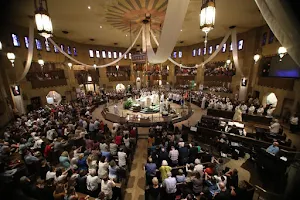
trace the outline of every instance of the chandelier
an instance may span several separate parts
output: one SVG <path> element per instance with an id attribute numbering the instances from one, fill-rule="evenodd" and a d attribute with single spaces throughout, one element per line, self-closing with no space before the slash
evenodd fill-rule
<path id="1" fill-rule="evenodd" d="M 36 0 L 34 1 L 35 5 L 35 20 L 37 28 L 39 34 L 44 37 L 47 38 L 51 37 L 53 32 L 52 22 L 48 12 L 48 9 L 47 0 Z"/>
<path id="2" fill-rule="evenodd" d="M 202 0 L 202 4 L 201 11 L 199 16 L 200 18 L 200 29 L 206 34 L 204 43 L 206 48 L 207 40 L 207 36 L 210 31 L 214 28 L 215 22 L 216 8 L 215 4 L 215 0 Z"/>

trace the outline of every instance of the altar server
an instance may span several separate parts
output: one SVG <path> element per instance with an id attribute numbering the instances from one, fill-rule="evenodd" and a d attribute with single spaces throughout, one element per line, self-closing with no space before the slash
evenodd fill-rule
<path id="1" fill-rule="evenodd" d="M 249 107 L 248 112 L 248 114 L 253 115 L 253 114 L 255 110 L 255 108 L 253 104 Z"/>
<path id="2" fill-rule="evenodd" d="M 262 105 L 257 109 L 257 114 L 261 116 L 264 112 L 264 109 Z"/>

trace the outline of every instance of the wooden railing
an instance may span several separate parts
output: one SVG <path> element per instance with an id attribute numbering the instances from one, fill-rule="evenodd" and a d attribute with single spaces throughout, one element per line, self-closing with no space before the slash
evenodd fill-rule
<path id="1" fill-rule="evenodd" d="M 150 76 L 150 81 L 151 79 L 154 80 L 167 80 L 167 75 L 161 75 L 163 76 L 157 75 L 154 75 Z"/>
<path id="2" fill-rule="evenodd" d="M 287 78 L 268 77 L 259 77 L 258 81 L 258 85 L 264 86 L 267 87 L 282 89 L 287 90 L 293 90 L 294 84 L 295 79 Z"/>
<path id="3" fill-rule="evenodd" d="M 115 77 L 108 77 L 108 78 L 110 82 L 119 81 L 130 81 L 130 77 L 126 76 L 119 76 Z"/>
<path id="4" fill-rule="evenodd" d="M 30 81 L 32 85 L 33 90 L 34 89 L 41 88 L 54 87 L 67 85 L 67 80 L 65 79 L 52 79 L 50 80 L 32 80 Z"/>
<path id="5" fill-rule="evenodd" d="M 211 81 L 226 82 L 232 82 L 232 76 L 204 76 L 204 81 Z"/>

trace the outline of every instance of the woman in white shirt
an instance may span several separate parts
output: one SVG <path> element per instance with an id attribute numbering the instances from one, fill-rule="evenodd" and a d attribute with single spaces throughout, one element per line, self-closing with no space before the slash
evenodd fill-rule
<path id="1" fill-rule="evenodd" d="M 109 163 L 106 161 L 106 157 L 104 156 L 103 155 L 100 159 L 98 166 L 98 174 L 99 178 L 103 178 L 106 174 L 108 174 Z"/>
<path id="2" fill-rule="evenodd" d="M 101 192 L 103 192 L 107 198 L 108 199 L 112 199 L 112 195 L 113 193 L 112 188 L 116 186 L 115 185 L 114 181 L 108 179 L 107 175 L 104 177 L 103 178 L 101 184 Z"/>
<path id="3" fill-rule="evenodd" d="M 89 175 L 88 175 L 86 180 L 87 188 L 88 191 L 91 192 L 91 193 L 93 197 L 97 197 L 99 192 L 98 191 L 99 184 L 101 183 L 101 179 L 97 176 L 96 175 L 96 170 L 94 169 L 92 170 L 90 170 Z"/>

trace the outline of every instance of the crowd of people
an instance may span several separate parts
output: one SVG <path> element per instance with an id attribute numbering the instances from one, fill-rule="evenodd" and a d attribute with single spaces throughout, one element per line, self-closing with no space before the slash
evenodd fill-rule
<path id="1" fill-rule="evenodd" d="M 79 192 L 100 199 L 116 199 L 119 194 L 117 185 L 125 178 L 128 165 L 128 158 L 133 152 L 136 139 L 136 128 L 128 125 L 113 124 L 112 131 L 102 121 L 92 118 L 92 102 L 86 97 L 75 102 L 53 107 L 45 107 L 28 113 L 19 117 L 6 128 L 3 137 L 0 141 L 0 151 L 1 177 L 6 177 L 6 181 L 13 184 L 15 188 L 6 188 L 13 193 L 6 194 L 8 199 L 37 199 L 74 200 L 82 198 L 76 193 Z M 15 180 L 17 176 L 19 179 Z"/>
<path id="2" fill-rule="evenodd" d="M 224 64 L 221 66 L 208 66 L 206 67 L 204 72 L 204 76 L 234 76 L 236 72 L 236 69 L 235 68 L 231 66 L 226 66 L 228 65 Z M 230 65 L 232 65 L 231 63 Z"/>
<path id="3" fill-rule="evenodd" d="M 187 136 L 177 128 L 174 129 L 170 127 L 152 127 L 150 130 L 150 134 L 148 140 L 148 160 L 145 166 L 147 190 L 147 199 L 153 200 L 164 199 L 186 199 L 190 200 L 200 198 L 201 200 L 206 199 L 231 199 L 241 195 L 238 183 L 238 171 L 234 169 L 225 168 L 223 164 L 223 159 L 214 157 L 205 149 L 196 142 L 188 142 Z"/>

